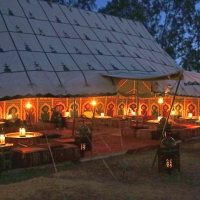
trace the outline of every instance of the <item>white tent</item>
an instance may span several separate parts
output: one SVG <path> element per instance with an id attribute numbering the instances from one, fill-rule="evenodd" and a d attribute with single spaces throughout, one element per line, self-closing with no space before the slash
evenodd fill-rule
<path id="1" fill-rule="evenodd" d="M 157 93 L 163 93 L 167 92 L 168 89 L 168 94 L 181 96 L 194 97 L 200 97 L 200 73 L 191 72 L 187 71 L 183 71 L 183 78 L 180 82 L 180 85 L 177 80 L 167 80 L 169 81 L 164 80 L 157 82 L 152 82 L 152 90 Z M 176 90 L 177 88 L 177 92 Z"/>
<path id="2" fill-rule="evenodd" d="M 33 0 L 0 0 L 0 67 L 0 99 L 4 99 L 36 96 L 61 97 L 107 95 L 112 95 L 117 93 L 117 83 L 115 79 L 119 80 L 124 79 L 143 79 L 147 80 L 172 79 L 180 73 L 181 69 L 173 59 L 161 48 L 147 31 L 141 23 L 107 15 L 43 1 Z"/>

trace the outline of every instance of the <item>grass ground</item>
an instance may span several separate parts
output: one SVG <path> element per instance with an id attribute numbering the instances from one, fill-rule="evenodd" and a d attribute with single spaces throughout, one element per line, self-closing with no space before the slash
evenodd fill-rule
<path id="1" fill-rule="evenodd" d="M 152 164 L 157 150 L 152 150 L 135 154 L 127 154 L 103 159 L 77 163 L 67 163 L 57 166 L 56 170 L 51 166 L 45 167 L 16 170 L 5 172 L 1 174 L 0 182 L 1 200 L 39 200 L 43 199 L 54 200 L 70 199 L 75 200 L 84 199 L 91 200 L 95 199 L 99 200 L 103 199 L 110 200 L 118 199 L 123 200 L 151 200 L 155 199 L 162 200 L 168 199 L 177 200 L 188 200 L 190 199 L 195 200 L 199 199 L 200 183 L 200 141 L 192 141 L 180 145 L 180 152 L 181 172 L 174 171 L 170 175 L 166 173 L 158 173 L 157 160 L 152 168 Z"/>

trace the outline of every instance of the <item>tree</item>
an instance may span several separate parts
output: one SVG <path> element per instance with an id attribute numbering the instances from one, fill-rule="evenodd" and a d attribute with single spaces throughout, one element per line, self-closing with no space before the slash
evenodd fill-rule
<path id="1" fill-rule="evenodd" d="M 88 10 L 92 10 L 91 11 L 97 8 L 97 5 L 95 4 L 96 0 L 42 0 L 45 1 L 55 3 L 66 4 L 70 6 L 79 8 Z"/>
<path id="2" fill-rule="evenodd" d="M 92 11 L 93 10 L 97 8 L 97 5 L 95 4 L 96 0 L 68 0 L 68 5 L 79 8 Z"/>
<path id="3" fill-rule="evenodd" d="M 150 33 L 157 41 L 167 53 L 187 70 L 193 70 L 200 71 L 200 62 L 199 64 L 200 56 L 199 48 L 200 46 L 200 16 L 198 8 L 196 5 L 200 2 L 200 0 L 178 0 L 174 1 L 162 0 L 112 0 L 112 2 L 109 2 L 106 7 L 98 10 L 98 12 L 104 13 L 142 22 L 147 29 Z"/>
<path id="4" fill-rule="evenodd" d="M 55 3 L 57 3 L 64 4 L 64 0 L 42 0 L 45 1 Z"/>

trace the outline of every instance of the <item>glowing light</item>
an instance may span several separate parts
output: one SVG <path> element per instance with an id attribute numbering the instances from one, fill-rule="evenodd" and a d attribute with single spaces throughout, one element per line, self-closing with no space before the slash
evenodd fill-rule
<path id="1" fill-rule="evenodd" d="M 94 100 L 91 102 L 92 106 L 95 106 L 96 105 L 96 101 Z"/>
<path id="2" fill-rule="evenodd" d="M 136 114 L 136 112 L 134 111 L 132 111 L 132 115 L 135 116 Z"/>
<path id="3" fill-rule="evenodd" d="M 193 113 L 189 113 L 188 116 L 190 118 L 192 118 L 193 115 L 191 114 Z"/>
<path id="4" fill-rule="evenodd" d="M 2 134 L 0 136 L 0 144 L 3 145 L 5 144 L 5 136 L 6 135 Z"/>
<path id="5" fill-rule="evenodd" d="M 161 97 L 159 97 L 158 102 L 160 104 L 164 103 L 163 102 L 163 98 Z"/>
<path id="6" fill-rule="evenodd" d="M 158 123 L 162 118 L 162 116 L 158 116 Z"/>
<path id="7" fill-rule="evenodd" d="M 21 137 L 25 137 L 26 135 L 26 129 L 24 128 L 20 128 L 19 131 Z"/>
<path id="8" fill-rule="evenodd" d="M 104 117 L 104 113 L 101 113 L 101 117 Z"/>
<path id="9" fill-rule="evenodd" d="M 65 116 L 68 117 L 69 117 L 69 111 L 66 111 Z"/>
<path id="10" fill-rule="evenodd" d="M 31 105 L 29 101 L 26 105 L 26 108 L 29 109 L 32 107 L 32 103 Z"/>

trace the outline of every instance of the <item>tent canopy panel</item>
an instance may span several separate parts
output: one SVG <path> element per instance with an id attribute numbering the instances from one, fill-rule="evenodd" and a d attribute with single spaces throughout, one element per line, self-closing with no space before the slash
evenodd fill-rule
<path id="1" fill-rule="evenodd" d="M 82 96 L 116 94 L 118 82 L 122 79 L 142 79 L 151 80 L 156 78 L 161 79 L 169 75 L 168 78 L 175 77 L 182 69 L 160 47 L 153 38 L 147 31 L 141 23 L 129 20 L 66 6 L 43 1 L 35 0 L 28 1 L 20 0 L 0 0 L 0 8 L 1 12 L 0 19 L 0 63 L 1 67 L 0 76 L 0 89 L 1 87 L 0 99 L 19 96 L 26 97 L 30 95 L 43 96 Z M 9 83 L 13 80 L 14 85 Z"/>

